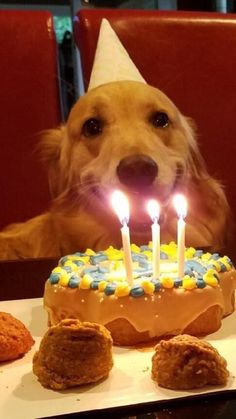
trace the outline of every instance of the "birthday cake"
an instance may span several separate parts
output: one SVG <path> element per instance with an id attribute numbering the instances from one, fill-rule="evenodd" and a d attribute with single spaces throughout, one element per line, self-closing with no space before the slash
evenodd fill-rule
<path id="1" fill-rule="evenodd" d="M 54 325 L 66 318 L 76 318 L 82 321 L 94 322 L 106 326 L 111 333 L 114 343 L 120 345 L 133 345 L 143 342 L 147 342 L 159 337 L 176 335 L 186 333 L 198 336 L 203 336 L 220 329 L 222 318 L 228 315 L 234 311 L 234 292 L 236 285 L 236 272 L 230 259 L 226 256 L 222 257 L 218 254 L 205 253 L 190 247 L 185 249 L 185 259 L 184 276 L 179 279 L 177 268 L 177 245 L 173 242 L 161 245 L 160 278 L 153 278 L 152 261 L 152 243 L 146 246 L 131 245 L 133 282 L 127 281 L 123 260 L 123 251 L 110 247 L 106 250 L 96 253 L 90 249 L 83 253 L 77 253 L 61 258 L 57 267 L 53 269 L 45 285 L 44 300 L 44 306 L 48 313 L 49 325 Z"/>

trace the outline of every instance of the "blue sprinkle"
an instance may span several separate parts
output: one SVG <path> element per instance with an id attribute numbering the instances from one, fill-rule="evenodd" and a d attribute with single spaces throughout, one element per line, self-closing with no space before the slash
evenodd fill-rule
<path id="1" fill-rule="evenodd" d="M 141 269 L 133 272 L 137 273 L 136 277 L 138 278 L 141 277 L 148 277 L 152 276 L 153 272 L 152 269 L 149 269 L 143 268 Z"/>
<path id="2" fill-rule="evenodd" d="M 99 272 L 92 272 L 94 273 L 90 273 L 90 274 L 94 280 L 98 280 L 100 281 L 104 279 L 104 274 Z"/>
<path id="3" fill-rule="evenodd" d="M 139 268 L 141 269 L 135 269 L 133 272 L 135 278 L 139 278 L 143 276 L 143 274 L 146 270 L 143 268 Z"/>
<path id="4" fill-rule="evenodd" d="M 114 283 L 109 283 L 105 288 L 104 292 L 106 295 L 110 295 L 114 294 L 116 288 L 116 284 Z"/>
<path id="5" fill-rule="evenodd" d="M 219 257 L 219 253 L 214 253 L 211 255 L 211 259 L 217 260 Z"/>
<path id="6" fill-rule="evenodd" d="M 131 254 L 132 258 L 132 259 L 134 262 L 138 262 L 145 257 L 145 255 L 141 255 L 137 253 L 132 252 Z"/>
<path id="7" fill-rule="evenodd" d="M 78 287 L 80 282 L 79 278 L 75 275 L 72 275 L 70 279 L 69 278 L 68 287 L 72 288 L 76 288 Z"/>
<path id="8" fill-rule="evenodd" d="M 98 254 L 90 256 L 90 263 L 94 265 L 96 265 L 103 261 L 107 260 L 108 258 L 104 253 L 100 253 L 100 255 L 98 252 Z"/>
<path id="9" fill-rule="evenodd" d="M 151 264 L 146 260 L 140 260 L 139 262 L 139 266 L 146 269 L 150 269 L 151 268 Z"/>
<path id="10" fill-rule="evenodd" d="M 195 254 L 194 252 L 194 257 L 199 257 L 200 258 L 203 254 L 203 250 L 196 250 Z"/>
<path id="11" fill-rule="evenodd" d="M 155 287 L 155 291 L 160 291 L 161 287 L 161 283 L 160 280 L 153 278 L 150 282 L 154 284 Z"/>
<path id="12" fill-rule="evenodd" d="M 185 269 L 189 269 L 196 272 L 200 275 L 203 275 L 207 270 L 203 265 L 202 267 L 201 263 L 195 260 L 189 260 L 185 262 Z"/>
<path id="13" fill-rule="evenodd" d="M 184 272 L 184 275 L 189 275 L 187 276 L 194 277 L 195 276 L 194 273 L 192 269 L 186 268 Z"/>
<path id="14" fill-rule="evenodd" d="M 221 270 L 221 272 L 226 272 L 227 270 L 226 266 L 221 262 L 219 262 Z"/>
<path id="15" fill-rule="evenodd" d="M 141 252 L 149 250 L 150 251 L 151 250 L 149 246 L 147 245 L 144 245 L 140 246 L 140 250 L 143 251 Z"/>
<path id="16" fill-rule="evenodd" d="M 225 256 L 226 261 L 232 266 L 233 266 L 233 264 L 231 260 L 228 256 Z"/>
<path id="17" fill-rule="evenodd" d="M 68 256 L 63 256 L 65 257 L 62 257 L 59 261 L 58 265 L 60 266 L 64 265 L 67 260 L 69 260 Z"/>
<path id="18" fill-rule="evenodd" d="M 92 266 L 90 267 L 84 268 L 83 271 L 83 275 L 86 274 L 91 274 L 97 271 L 97 267 L 96 266 Z"/>
<path id="19" fill-rule="evenodd" d="M 67 273 L 71 273 L 72 271 L 72 270 L 71 266 L 63 266 L 63 268 Z"/>
<path id="20" fill-rule="evenodd" d="M 178 278 L 177 277 L 174 281 L 174 287 L 176 288 L 181 287 L 183 283 L 182 279 Z"/>
<path id="21" fill-rule="evenodd" d="M 202 279 L 204 278 L 199 278 L 198 280 L 197 278 L 196 284 L 198 288 L 205 288 L 206 286 L 206 284 L 204 280 Z"/>
<path id="22" fill-rule="evenodd" d="M 100 280 L 96 279 L 94 279 L 90 284 L 90 288 L 94 290 L 97 290 L 100 282 L 102 282 Z"/>
<path id="23" fill-rule="evenodd" d="M 83 266 L 85 263 L 83 261 L 79 260 L 72 260 L 73 263 L 78 266 Z"/>
<path id="24" fill-rule="evenodd" d="M 58 273 L 51 273 L 50 277 L 49 278 L 50 283 L 52 284 L 56 284 L 58 283 L 60 278 L 60 274 Z"/>
<path id="25" fill-rule="evenodd" d="M 110 270 L 106 267 L 103 267 L 99 266 L 98 268 L 98 272 L 101 273 L 108 273 L 109 271 Z"/>
<path id="26" fill-rule="evenodd" d="M 141 285 L 136 285 L 134 286 L 133 286 L 130 292 L 130 295 L 134 297 L 139 297 L 144 295 L 145 293 L 143 287 L 139 286 Z"/>
<path id="27" fill-rule="evenodd" d="M 160 259 L 165 260 L 163 259 L 168 259 L 168 256 L 165 252 L 161 251 L 160 254 Z"/>
<path id="28" fill-rule="evenodd" d="M 142 273 L 142 274 L 147 271 L 145 267 L 139 267 L 134 270 L 134 271 L 138 273 Z"/>
<path id="29" fill-rule="evenodd" d="M 84 256 L 85 254 L 86 253 L 76 252 L 75 251 L 74 255 L 80 257 Z"/>

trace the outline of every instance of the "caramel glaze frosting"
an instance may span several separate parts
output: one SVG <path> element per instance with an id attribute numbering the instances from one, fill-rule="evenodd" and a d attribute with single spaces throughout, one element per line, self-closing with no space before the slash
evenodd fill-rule
<path id="1" fill-rule="evenodd" d="M 98 323 L 103 325 L 110 329 L 115 344 L 131 345 L 163 336 L 180 334 L 186 332 L 197 335 L 204 335 L 215 331 L 221 326 L 221 319 L 234 311 L 234 292 L 236 285 L 236 272 L 229 258 L 217 255 L 204 254 L 192 248 L 186 249 L 186 261 L 185 274 L 183 278 L 177 278 L 176 267 L 176 245 L 172 243 L 162 246 L 161 274 L 159 279 L 153 278 L 151 268 L 152 254 L 151 243 L 147 246 L 143 246 L 144 250 L 133 245 L 132 251 L 134 271 L 134 279 L 131 285 L 127 283 L 125 276 L 122 251 L 111 248 L 97 254 L 89 250 L 84 254 L 75 254 L 62 259 L 45 284 L 44 305 L 49 317 L 49 324 L 54 325 L 66 318 L 76 318 L 80 320 Z M 144 265 L 139 261 L 145 256 Z M 100 255 L 106 255 L 107 259 Z"/>

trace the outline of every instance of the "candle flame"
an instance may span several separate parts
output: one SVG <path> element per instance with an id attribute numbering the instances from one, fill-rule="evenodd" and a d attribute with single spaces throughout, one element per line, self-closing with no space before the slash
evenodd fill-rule
<path id="1" fill-rule="evenodd" d="M 178 195 L 175 195 L 173 200 L 174 206 L 176 210 L 177 214 L 179 218 L 185 218 L 187 214 L 187 201 L 185 197 L 181 194 L 176 194 Z"/>
<path id="2" fill-rule="evenodd" d="M 159 218 L 160 214 L 160 206 L 158 202 L 156 200 L 152 199 L 148 201 L 147 205 L 147 209 L 148 213 L 151 218 L 153 222 L 157 222 Z"/>
<path id="3" fill-rule="evenodd" d="M 128 223 L 129 219 L 129 203 L 127 198 L 121 191 L 117 190 L 113 192 L 111 199 L 112 206 L 121 223 L 123 225 Z"/>

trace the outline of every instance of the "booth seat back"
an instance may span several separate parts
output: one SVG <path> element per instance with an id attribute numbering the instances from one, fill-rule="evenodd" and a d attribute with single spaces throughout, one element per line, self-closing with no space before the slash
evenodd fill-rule
<path id="1" fill-rule="evenodd" d="M 38 140 L 37 134 L 43 130 L 55 127 L 61 122 L 61 110 L 58 71 L 57 48 L 53 26 L 53 19 L 49 12 L 5 10 L 0 12 L 0 144 L 1 148 L 0 157 L 0 228 L 12 222 L 23 221 L 42 212 L 47 209 L 50 199 L 47 176 L 43 170 L 35 151 Z"/>
<path id="2" fill-rule="evenodd" d="M 197 134 L 201 151 L 207 163 L 210 173 L 223 183 L 234 216 L 236 216 L 236 162 L 236 126 L 235 122 L 236 102 L 236 77 L 235 73 L 236 59 L 236 15 L 198 12 L 170 12 L 139 10 L 100 10 L 89 10 L 84 9 L 75 16 L 74 28 L 75 40 L 80 52 L 83 75 L 86 90 L 90 76 L 98 37 L 100 22 L 103 17 L 107 18 L 144 78 L 150 84 L 164 91 L 175 103 L 183 113 L 193 119 L 197 127 Z"/>

